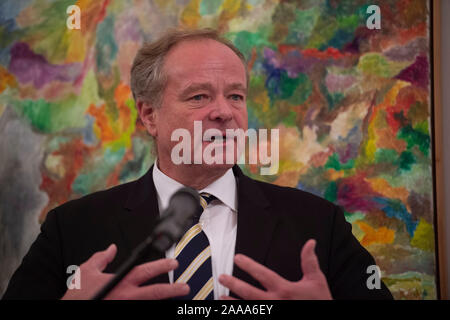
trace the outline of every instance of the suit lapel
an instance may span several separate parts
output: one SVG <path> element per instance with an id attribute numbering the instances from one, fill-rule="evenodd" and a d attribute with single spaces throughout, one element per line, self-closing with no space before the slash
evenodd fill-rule
<path id="1" fill-rule="evenodd" d="M 243 174 L 239 167 L 234 166 L 233 170 L 237 178 L 238 198 L 237 231 L 235 254 L 241 253 L 250 257 L 259 263 L 264 264 L 274 230 L 277 223 L 277 217 L 269 211 L 269 203 L 259 186 L 254 181 Z M 262 288 L 260 284 L 244 271 L 234 265 L 233 272 L 234 276 L 254 286 Z M 232 291 L 231 295 L 237 297 Z"/>
<path id="2" fill-rule="evenodd" d="M 237 235 L 236 239 L 235 254 L 240 253 L 250 257 L 259 263 L 264 264 L 271 240 L 277 221 L 276 215 L 271 214 L 269 210 L 269 203 L 263 193 L 255 182 L 243 174 L 238 166 L 234 166 L 233 170 L 236 177 L 238 194 Z M 131 185 L 129 196 L 121 213 L 118 217 L 118 221 L 125 247 L 125 256 L 118 260 L 126 260 L 131 252 L 150 234 L 159 216 L 159 211 L 156 191 L 152 177 L 153 165 L 145 175 Z M 250 284 L 261 288 L 260 284 L 244 271 L 234 265 L 233 272 L 234 276 Z M 168 275 L 164 274 L 151 280 L 145 284 L 169 282 Z M 165 254 L 152 254 L 147 257 L 146 261 L 165 258 Z M 238 297 L 232 291 L 231 296 Z"/>
<path id="3" fill-rule="evenodd" d="M 159 216 L 159 210 L 156 191 L 153 180 L 153 165 L 145 175 L 132 184 L 130 190 L 129 195 L 123 209 L 118 217 L 119 228 L 121 229 L 126 256 L 122 258 L 126 260 L 131 252 L 149 236 L 154 227 Z M 150 280 L 145 284 L 164 282 L 169 282 L 168 274 L 164 274 Z M 165 254 L 152 253 L 144 260 L 149 261 L 165 258 Z"/>

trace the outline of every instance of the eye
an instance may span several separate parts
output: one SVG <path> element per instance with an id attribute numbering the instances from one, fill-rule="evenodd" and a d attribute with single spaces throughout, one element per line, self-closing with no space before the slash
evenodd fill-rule
<path id="1" fill-rule="evenodd" d="M 241 101 L 245 98 L 241 95 L 237 94 L 234 94 L 230 95 L 230 98 L 235 101 Z"/>
<path id="2" fill-rule="evenodd" d="M 203 100 L 201 99 L 206 99 L 207 97 L 207 95 L 203 94 L 199 94 L 197 95 L 196 95 L 190 98 L 190 100 L 199 101 Z"/>

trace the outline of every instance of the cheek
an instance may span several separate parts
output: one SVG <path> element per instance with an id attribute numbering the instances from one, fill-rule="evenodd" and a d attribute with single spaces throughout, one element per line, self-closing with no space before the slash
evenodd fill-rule
<path id="1" fill-rule="evenodd" d="M 241 109 L 243 110 L 239 110 L 235 116 L 236 121 L 239 127 L 244 128 L 242 129 L 247 130 L 248 126 L 248 118 L 247 109 L 245 108 Z"/>
<path id="2" fill-rule="evenodd" d="M 164 137 L 164 141 L 170 141 L 171 136 L 173 132 L 177 129 L 187 129 L 192 135 L 194 124 L 194 119 L 187 114 L 184 114 L 180 112 L 173 112 L 169 113 L 166 113 L 158 119 L 158 132 L 159 136 Z"/>
<path id="3" fill-rule="evenodd" d="M 170 138 L 172 130 L 169 128 L 173 127 L 173 123 L 171 123 L 175 120 L 166 112 L 160 112 L 157 119 L 157 132 L 158 136 L 164 140 Z"/>

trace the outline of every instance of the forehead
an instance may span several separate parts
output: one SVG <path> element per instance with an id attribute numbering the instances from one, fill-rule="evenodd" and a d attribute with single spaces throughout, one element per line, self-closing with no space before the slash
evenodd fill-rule
<path id="1" fill-rule="evenodd" d="M 222 79 L 226 81 L 241 82 L 246 86 L 246 74 L 244 65 L 235 52 L 225 45 L 214 40 L 208 39 L 195 39 L 181 42 L 172 48 L 166 56 L 164 66 L 164 71 L 168 76 L 170 82 L 184 83 L 198 80 L 203 81 Z"/>

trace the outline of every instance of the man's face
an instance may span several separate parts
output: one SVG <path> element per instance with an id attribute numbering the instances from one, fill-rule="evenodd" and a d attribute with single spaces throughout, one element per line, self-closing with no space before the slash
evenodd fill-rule
<path id="1" fill-rule="evenodd" d="M 163 96 L 161 107 L 155 110 L 155 126 L 152 135 L 156 136 L 158 155 L 161 161 L 171 161 L 172 148 L 180 142 L 171 140 L 172 133 L 175 129 L 182 128 L 187 129 L 190 133 L 192 141 L 192 163 L 194 150 L 194 121 L 202 121 L 202 135 L 207 129 L 214 128 L 220 130 L 224 136 L 227 129 L 239 129 L 247 130 L 248 122 L 246 104 L 247 84 L 245 67 L 242 62 L 230 48 L 216 41 L 208 39 L 183 41 L 173 48 L 165 58 L 164 71 L 169 78 Z M 223 152 L 223 164 L 208 165 L 209 168 L 230 168 L 233 164 L 225 164 L 225 152 Z M 211 142 L 206 139 L 201 142 L 203 151 Z M 222 144 L 225 151 L 228 141 L 224 140 Z M 205 169 L 207 165 L 202 161 Z"/>

